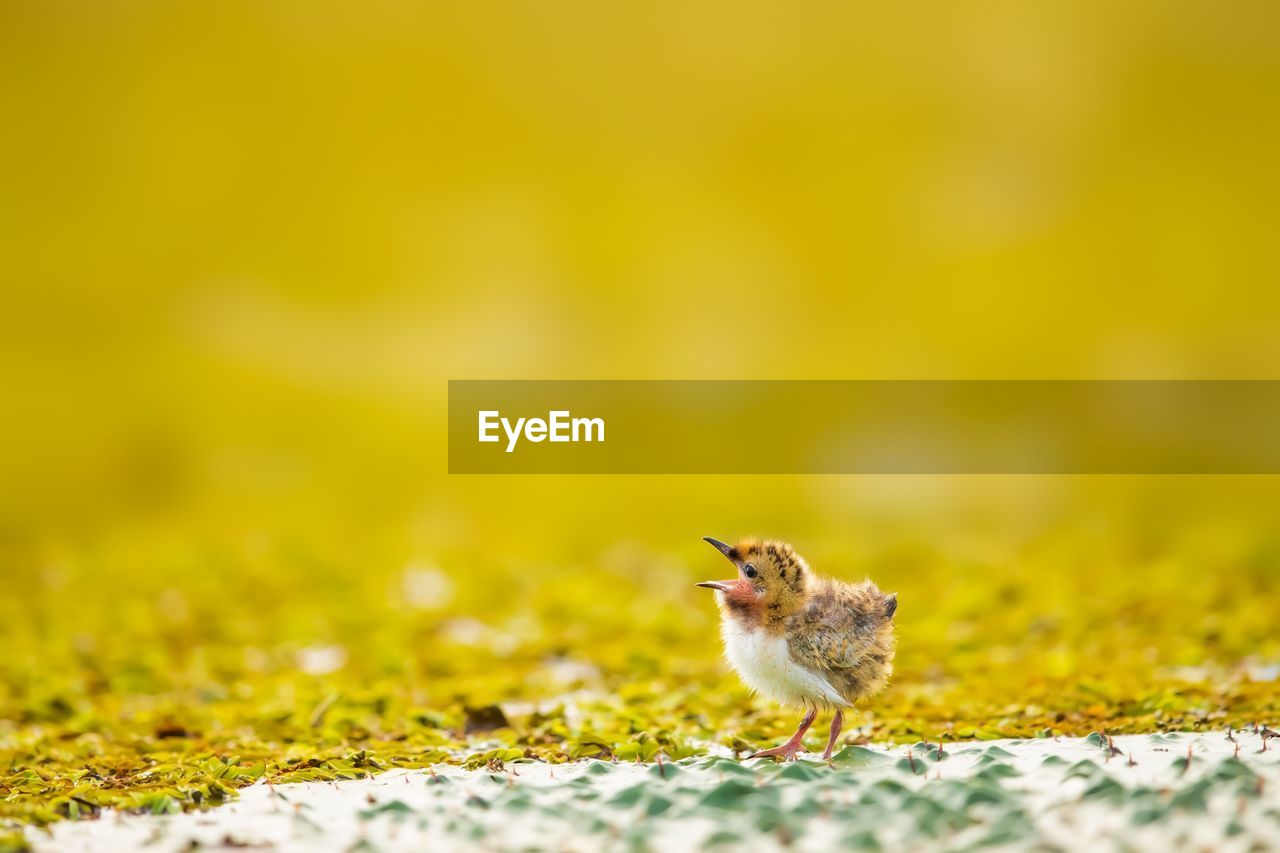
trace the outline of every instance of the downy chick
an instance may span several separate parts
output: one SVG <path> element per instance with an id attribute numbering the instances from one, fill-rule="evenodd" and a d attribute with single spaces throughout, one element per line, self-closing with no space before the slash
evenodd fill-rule
<path id="1" fill-rule="evenodd" d="M 727 660 L 750 688 L 781 703 L 808 709 L 796 733 L 782 746 L 757 752 L 750 757 L 774 756 L 793 761 L 819 708 L 835 710 L 824 759 L 831 757 L 843 724 L 843 711 L 860 699 L 881 691 L 891 675 L 895 644 L 893 619 L 897 605 L 897 594 L 885 595 L 869 580 L 854 584 L 816 576 L 789 544 L 748 539 L 733 547 L 709 537 L 705 538 L 738 568 L 738 577 L 730 580 L 701 582 L 698 586 L 714 589 L 722 620 L 721 631 Z"/>

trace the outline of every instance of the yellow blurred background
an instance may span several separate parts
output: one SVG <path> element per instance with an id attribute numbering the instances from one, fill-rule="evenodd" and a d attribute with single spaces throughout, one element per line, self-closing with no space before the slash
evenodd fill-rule
<path id="1" fill-rule="evenodd" d="M 565 688 L 584 679 L 521 682 L 525 663 L 585 661 L 613 688 L 631 672 L 688 678 L 717 670 L 713 605 L 689 584 L 723 570 L 700 536 L 789 538 L 821 570 L 902 590 L 901 692 L 938 720 L 951 713 L 930 685 L 963 694 L 961 676 L 993 678 L 1009 706 L 1033 680 L 1093 677 L 1117 660 L 1134 672 L 1211 666 L 1266 675 L 1276 660 L 1274 581 L 1280 574 L 1274 478 L 449 477 L 444 470 L 447 378 L 1275 378 L 1280 348 L 1276 239 L 1280 218 L 1280 11 L 1270 2 L 804 4 L 710 3 L 73 2 L 16 0 L 0 6 L 0 371 L 5 391 L 0 430 L 0 605 L 9 709 L 143 696 L 231 683 L 243 698 L 286 658 L 317 679 L 400 674 L 423 706 Z M 485 650 L 486 679 L 441 662 L 448 643 Z"/>

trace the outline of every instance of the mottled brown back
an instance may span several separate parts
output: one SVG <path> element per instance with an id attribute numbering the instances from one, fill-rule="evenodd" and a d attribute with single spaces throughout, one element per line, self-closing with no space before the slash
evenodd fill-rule
<path id="1" fill-rule="evenodd" d="M 797 663 L 824 674 L 835 689 L 851 705 L 859 699 L 872 695 L 883 688 L 891 675 L 895 644 L 893 617 L 897 606 L 896 596 L 885 596 L 870 579 L 858 584 L 848 584 L 835 580 L 811 578 L 809 598 L 804 607 L 784 620 L 790 654 Z"/>

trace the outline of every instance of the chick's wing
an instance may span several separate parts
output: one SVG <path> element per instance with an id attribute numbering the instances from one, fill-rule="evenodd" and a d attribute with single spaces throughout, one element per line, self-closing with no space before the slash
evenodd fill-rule
<path id="1" fill-rule="evenodd" d="M 877 644 L 877 637 L 887 621 L 884 610 L 884 598 L 876 588 L 848 587 L 819 591 L 803 609 L 789 618 L 786 623 L 789 651 L 794 661 L 815 670 L 826 671 L 856 668 L 862 665 L 866 656 Z"/>

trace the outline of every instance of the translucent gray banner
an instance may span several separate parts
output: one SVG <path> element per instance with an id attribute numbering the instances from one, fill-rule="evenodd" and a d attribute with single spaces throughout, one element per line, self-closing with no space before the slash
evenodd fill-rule
<path id="1" fill-rule="evenodd" d="M 449 472 L 456 474 L 1016 474 L 1280 474 L 1280 381 L 667 381 L 455 380 L 449 383 Z"/>

